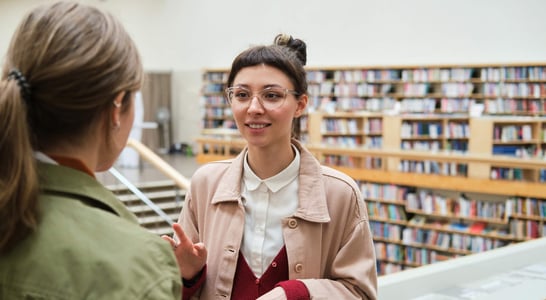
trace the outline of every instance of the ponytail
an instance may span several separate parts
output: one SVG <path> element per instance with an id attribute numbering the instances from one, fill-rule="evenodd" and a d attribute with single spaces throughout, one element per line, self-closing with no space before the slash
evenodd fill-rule
<path id="1" fill-rule="evenodd" d="M 0 86 L 0 142 L 0 253 L 6 253 L 20 241 L 30 234 L 37 226 L 38 220 L 38 177 L 35 159 L 33 157 L 33 151 L 26 112 L 27 106 L 25 102 L 21 88 L 16 80 L 1 80 Z"/>

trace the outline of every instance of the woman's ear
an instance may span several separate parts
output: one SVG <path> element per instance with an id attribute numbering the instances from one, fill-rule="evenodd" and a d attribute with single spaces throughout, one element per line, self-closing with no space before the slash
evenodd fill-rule
<path id="1" fill-rule="evenodd" d="M 295 112 L 294 118 L 297 118 L 301 116 L 304 112 L 307 106 L 308 102 L 308 95 L 306 94 L 302 94 L 304 95 L 299 96 L 297 103 L 297 108 Z"/>
<path id="2" fill-rule="evenodd" d="M 112 128 L 117 129 L 115 130 L 119 129 L 121 122 L 121 120 L 122 102 L 126 92 L 120 92 L 114 99 L 112 104 L 114 107 L 112 110 L 111 116 L 111 120 Z"/>

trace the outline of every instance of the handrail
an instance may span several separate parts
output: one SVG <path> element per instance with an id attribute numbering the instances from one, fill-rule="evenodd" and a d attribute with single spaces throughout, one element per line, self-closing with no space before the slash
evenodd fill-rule
<path id="1" fill-rule="evenodd" d="M 109 170 L 110 173 L 123 184 L 141 200 L 153 210 L 163 219 L 171 226 L 172 226 L 174 222 L 172 220 L 165 212 L 145 195 L 134 185 L 124 176 L 116 169 L 112 167 Z"/>
<path id="2" fill-rule="evenodd" d="M 177 186 L 184 190 L 188 190 L 190 185 L 190 181 L 177 171 L 170 165 L 146 146 L 137 140 L 130 138 L 128 139 L 127 146 L 132 148 L 140 154 L 140 156 L 153 165 L 168 177 L 174 181 Z"/>
<path id="3" fill-rule="evenodd" d="M 514 157 L 488 154 L 458 153 L 450 153 L 442 151 L 435 152 L 429 151 L 405 150 L 381 149 L 375 149 L 360 147 L 345 147 L 307 144 L 306 147 L 311 153 L 325 153 L 333 155 L 348 155 L 358 157 L 362 157 L 369 156 L 385 158 L 400 158 L 410 160 L 428 160 L 448 162 L 467 163 L 482 163 L 491 164 L 500 167 L 534 169 L 546 169 L 546 159 L 534 158 L 518 158 Z M 246 145 L 246 141 L 242 139 L 224 139 L 200 137 L 195 140 L 202 144 L 212 143 L 216 145 L 243 147 Z"/>

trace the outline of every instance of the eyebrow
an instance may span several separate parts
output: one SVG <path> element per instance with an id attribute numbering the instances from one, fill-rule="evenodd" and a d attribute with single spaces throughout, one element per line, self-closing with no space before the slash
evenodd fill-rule
<path id="1" fill-rule="evenodd" d="M 267 84 L 262 87 L 262 89 L 265 89 L 274 87 L 283 88 L 283 87 L 277 84 Z M 250 90 L 249 85 L 245 84 L 237 84 L 239 85 L 235 85 L 232 87 L 244 88 Z"/>

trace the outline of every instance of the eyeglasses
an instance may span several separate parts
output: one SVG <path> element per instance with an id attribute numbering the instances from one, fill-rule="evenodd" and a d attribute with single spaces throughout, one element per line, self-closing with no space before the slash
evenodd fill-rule
<path id="1" fill-rule="evenodd" d="M 270 110 L 278 108 L 283 104 L 288 94 L 292 94 L 298 96 L 299 94 L 298 92 L 284 88 L 278 87 L 269 87 L 264 89 L 260 91 L 256 94 L 253 94 L 249 89 L 242 87 L 234 86 L 236 87 L 230 87 L 225 90 L 226 95 L 228 100 L 230 104 L 239 106 L 246 107 L 250 106 L 252 99 L 256 96 L 261 105 L 267 110 Z"/>

